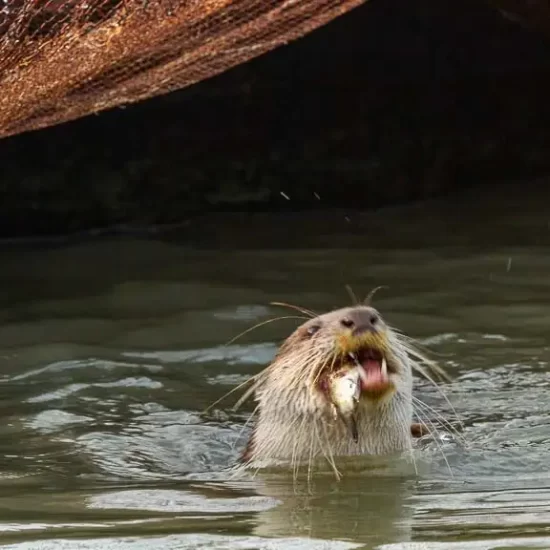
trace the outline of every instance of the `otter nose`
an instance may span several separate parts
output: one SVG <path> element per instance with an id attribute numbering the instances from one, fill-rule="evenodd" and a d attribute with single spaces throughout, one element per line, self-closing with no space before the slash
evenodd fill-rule
<path id="1" fill-rule="evenodd" d="M 376 312 L 365 308 L 364 310 L 361 310 L 349 312 L 341 318 L 340 322 L 341 326 L 352 331 L 355 336 L 366 332 L 374 332 L 377 328 L 376 326 L 379 322 L 380 318 Z"/>

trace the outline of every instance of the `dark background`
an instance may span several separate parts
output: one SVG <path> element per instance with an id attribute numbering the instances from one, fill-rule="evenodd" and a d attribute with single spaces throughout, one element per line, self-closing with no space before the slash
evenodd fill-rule
<path id="1" fill-rule="evenodd" d="M 180 223 L 215 210 L 292 210 L 337 207 L 372 208 L 446 193 L 459 187 L 544 179 L 550 171 L 550 77 L 550 37 L 506 19 L 489 5 L 479 1 L 417 0 L 373 0 L 304 38 L 207 81 L 175 93 L 52 128 L 9 138 L 0 142 L 0 237 L 72 232 L 101 227 Z"/>

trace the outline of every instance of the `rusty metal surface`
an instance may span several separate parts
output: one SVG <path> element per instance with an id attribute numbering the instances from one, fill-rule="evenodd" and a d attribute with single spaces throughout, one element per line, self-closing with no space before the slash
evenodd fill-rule
<path id="1" fill-rule="evenodd" d="M 542 31 L 546 33 L 550 32 L 550 0 L 488 0 L 489 4 L 499 11 L 503 17 L 509 20 L 522 25 L 528 29 Z"/>
<path id="2" fill-rule="evenodd" d="M 365 0 L 11 0 L 0 5 L 0 137 L 49 126 L 186 87 L 253 58 L 303 35 L 361 4 Z"/>

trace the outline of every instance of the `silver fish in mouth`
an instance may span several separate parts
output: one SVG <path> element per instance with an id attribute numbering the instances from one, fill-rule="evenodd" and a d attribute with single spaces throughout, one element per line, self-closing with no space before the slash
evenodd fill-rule
<path id="1" fill-rule="evenodd" d="M 349 358 L 355 366 L 347 369 L 336 372 L 332 377 L 330 383 L 330 397 L 333 408 L 336 417 L 340 417 L 348 428 L 354 441 L 358 443 L 358 434 L 356 412 L 362 388 L 362 383 L 369 383 L 369 375 L 355 353 L 348 353 Z M 379 363 L 380 366 L 379 375 L 382 379 L 387 379 L 388 373 L 387 362 L 384 356 Z"/>
<path id="2" fill-rule="evenodd" d="M 358 440 L 358 433 L 356 415 L 357 407 L 361 390 L 361 378 L 360 369 L 355 367 L 347 370 L 335 373 L 330 382 L 330 398 L 334 410 L 335 416 L 341 418 L 344 423 L 350 431 L 353 439 L 357 444 Z"/>

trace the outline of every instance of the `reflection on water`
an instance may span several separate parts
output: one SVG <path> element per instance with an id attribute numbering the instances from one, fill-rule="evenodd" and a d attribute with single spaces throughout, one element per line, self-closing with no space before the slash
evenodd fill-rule
<path id="1" fill-rule="evenodd" d="M 171 235 L 169 239 L 108 239 L 51 246 L 7 245 L 0 250 L 0 541 L 4 548 L 237 549 L 319 549 L 376 548 L 383 550 L 550 548 L 550 477 L 547 458 L 550 451 L 549 370 L 550 234 L 546 202 L 532 192 L 493 197 L 465 196 L 442 207 L 432 204 L 339 219 L 336 215 L 285 219 L 266 216 L 201 226 L 200 245 L 191 246 L 188 236 Z M 428 383 L 418 380 L 416 394 L 432 409 L 427 412 L 434 422 L 440 413 L 452 420 L 454 407 L 463 421 L 464 445 L 452 436 L 420 443 L 412 460 L 376 459 L 345 465 L 340 483 L 325 471 L 309 482 L 278 471 L 240 476 L 231 468 L 247 438 L 249 407 L 234 413 L 232 397 L 204 415 L 206 407 L 267 363 L 298 320 L 272 322 L 226 346 L 222 345 L 252 325 L 286 312 L 268 303 L 277 299 L 322 311 L 347 304 L 346 283 L 362 295 L 378 284 L 390 287 L 376 296 L 376 303 L 389 322 L 422 341 L 457 379 L 447 390 L 452 406 Z M 277 247 L 266 244 L 277 237 Z"/>

